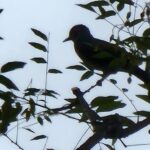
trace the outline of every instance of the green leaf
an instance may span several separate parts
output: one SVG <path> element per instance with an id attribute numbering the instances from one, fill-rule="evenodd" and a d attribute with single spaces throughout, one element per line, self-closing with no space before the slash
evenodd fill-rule
<path id="1" fill-rule="evenodd" d="M 128 26 L 131 27 L 132 27 L 144 21 L 142 20 L 144 19 L 135 19 L 134 21 L 130 22 Z"/>
<path id="2" fill-rule="evenodd" d="M 101 15 L 96 18 L 97 19 L 106 19 L 104 18 L 110 17 L 116 15 L 116 12 L 112 10 L 108 11 L 106 11 L 101 14 Z"/>
<path id="3" fill-rule="evenodd" d="M 30 111 L 33 116 L 35 115 L 35 104 L 34 100 L 30 98 L 29 102 L 30 106 Z"/>
<path id="4" fill-rule="evenodd" d="M 45 135 L 41 135 L 37 136 L 31 139 L 32 140 L 38 140 L 47 138 L 47 136 Z"/>
<path id="5" fill-rule="evenodd" d="M 33 61 L 37 63 L 47 63 L 45 59 L 41 57 L 35 57 L 31 59 Z"/>
<path id="6" fill-rule="evenodd" d="M 30 45 L 39 50 L 42 50 L 43 52 L 47 52 L 47 50 L 45 46 L 41 44 L 34 42 L 29 42 Z"/>
<path id="7" fill-rule="evenodd" d="M 149 117 L 150 116 L 150 112 L 148 111 L 136 111 L 138 112 L 134 112 L 134 114 L 140 116 Z"/>
<path id="8" fill-rule="evenodd" d="M 14 62 L 9 62 L 3 65 L 1 69 L 2 74 L 3 73 L 11 71 L 16 69 L 23 68 L 24 67 L 26 63 L 18 61 L 12 61 Z"/>
<path id="9" fill-rule="evenodd" d="M 137 97 L 145 101 L 146 102 L 150 103 L 150 97 L 146 95 L 136 95 Z"/>
<path id="10" fill-rule="evenodd" d="M 8 88 L 9 89 L 19 90 L 15 84 L 9 79 L 6 77 L 2 75 L 0 75 L 0 84 L 1 84 Z"/>
<path id="11" fill-rule="evenodd" d="M 60 70 L 56 69 L 50 69 L 49 68 L 48 73 L 52 73 L 57 74 L 58 73 L 62 73 Z"/>
<path id="12" fill-rule="evenodd" d="M 124 3 L 119 3 L 117 6 L 117 10 L 120 11 L 124 8 Z"/>
<path id="13" fill-rule="evenodd" d="M 84 73 L 81 78 L 80 81 L 82 81 L 89 78 L 94 74 L 93 71 L 88 71 Z"/>
<path id="14" fill-rule="evenodd" d="M 86 69 L 86 68 L 80 65 L 72 65 L 74 66 L 70 66 L 65 69 L 72 69 L 81 71 L 85 71 Z"/>
<path id="15" fill-rule="evenodd" d="M 34 33 L 34 34 L 38 36 L 44 40 L 47 41 L 48 40 L 46 35 L 40 31 L 36 29 L 32 28 L 31 29 Z"/>
<path id="16" fill-rule="evenodd" d="M 103 143 L 109 150 L 115 150 L 111 145 Z"/>
<path id="17" fill-rule="evenodd" d="M 39 116 L 38 115 L 37 120 L 40 124 L 41 125 L 43 125 L 43 119 Z"/>
<path id="18" fill-rule="evenodd" d="M 29 88 L 25 90 L 26 94 L 25 92 L 25 96 L 31 96 L 29 95 L 35 96 L 36 93 L 40 92 L 40 89 L 34 88 Z"/>
<path id="19" fill-rule="evenodd" d="M 44 117 L 48 122 L 52 123 L 51 119 L 49 117 L 45 115 Z"/>
<path id="20" fill-rule="evenodd" d="M 149 37 L 150 35 L 150 28 L 146 29 L 143 33 L 143 37 Z"/>
<path id="21" fill-rule="evenodd" d="M 92 8 L 93 7 L 87 4 L 83 5 L 85 4 L 76 4 L 79 6 L 83 8 L 96 13 L 96 11 Z"/>
<path id="22" fill-rule="evenodd" d="M 126 104 L 122 103 L 122 102 L 117 100 L 117 101 L 115 100 L 119 97 L 117 96 L 105 96 L 107 97 L 100 96 L 102 97 L 98 97 L 94 99 L 91 103 L 91 106 L 94 107 L 98 107 L 97 110 L 97 112 L 104 112 L 111 111 L 121 108 L 125 107 Z"/>

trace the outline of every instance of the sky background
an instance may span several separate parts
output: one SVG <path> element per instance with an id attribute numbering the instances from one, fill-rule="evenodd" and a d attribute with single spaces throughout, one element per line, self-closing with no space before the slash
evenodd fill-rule
<path id="1" fill-rule="evenodd" d="M 111 34 L 111 26 L 107 23 L 101 20 L 95 20 L 96 15 L 75 5 L 81 3 L 90 2 L 90 0 L 60 0 L 59 2 L 55 0 L 4 0 L 0 0 L 0 8 L 4 9 L 3 13 L 0 16 L 0 35 L 5 39 L 0 42 L 0 65 L 12 60 L 24 61 L 29 64 L 24 69 L 6 74 L 16 83 L 21 90 L 25 90 L 32 77 L 33 79 L 33 86 L 36 87 L 44 88 L 45 65 L 38 65 L 29 60 L 33 57 L 41 56 L 46 58 L 46 55 L 36 50 L 29 45 L 28 42 L 38 42 L 45 43 L 33 34 L 31 28 L 37 29 L 48 35 L 50 32 L 50 40 L 49 38 L 50 45 L 49 49 L 50 53 L 49 63 L 49 67 L 61 70 L 64 74 L 60 75 L 49 75 L 48 84 L 49 89 L 55 90 L 62 96 L 57 100 L 53 100 L 50 102 L 52 107 L 60 106 L 64 103 L 63 99 L 72 97 L 71 88 L 76 86 L 81 88 L 81 90 L 86 90 L 89 86 L 94 84 L 98 79 L 97 75 L 88 80 L 79 83 L 79 79 L 83 73 L 64 69 L 68 66 L 78 64 L 80 60 L 76 55 L 73 49 L 73 45 L 71 42 L 63 43 L 62 41 L 66 38 L 71 27 L 77 24 L 84 24 L 89 27 L 91 32 L 95 37 L 107 40 L 108 41 Z M 86 124 L 71 120 L 61 116 L 52 117 L 53 124 L 46 124 L 42 128 L 39 124 L 30 128 L 36 131 L 37 135 L 42 134 L 49 135 L 48 143 L 48 147 L 58 150 L 73 150 L 79 139 L 87 128 Z M 36 149 L 37 150 L 42 150 L 44 144 L 44 140 L 39 142 L 35 141 L 31 142 L 28 141 L 35 136 L 37 136 L 20 129 L 19 136 L 19 144 L 26 150 Z M 120 94 L 120 98 L 125 99 L 123 95 L 108 82 L 106 81 L 102 88 L 97 87 L 92 92 L 92 94 L 87 94 L 85 99 L 89 101 L 97 95 L 107 95 L 111 92 L 115 95 Z M 142 83 L 133 78 L 134 84 L 128 85 L 126 82 L 128 75 L 119 73 L 117 76 L 118 82 L 120 87 L 129 87 L 131 92 L 127 95 L 133 99 L 136 92 L 141 93 L 145 92 L 144 90 L 135 85 L 135 83 Z M 123 141 L 127 144 L 146 143 L 150 143 L 150 138 L 147 133 L 148 127 L 147 130 L 143 130 Z M 1 136 L 1 145 L 0 149 L 11 150 L 15 150 L 18 148 L 5 138 Z M 134 111 L 128 100 L 124 101 L 130 106 L 119 113 L 126 115 Z M 135 101 L 135 105 L 140 109 L 148 110 L 150 108 L 144 103 L 139 103 L 139 101 Z M 134 150 L 135 148 L 141 150 L 149 150 L 149 146 L 144 146 L 140 147 L 129 147 L 128 150 Z M 126 149 L 118 142 L 116 149 Z M 16 130 L 13 130 L 9 136 L 16 135 Z M 91 134 L 90 130 L 82 142 Z M 99 150 L 98 145 L 92 150 Z M 111 78 L 116 77 L 114 74 Z M 117 19 L 112 21 L 117 22 Z"/>

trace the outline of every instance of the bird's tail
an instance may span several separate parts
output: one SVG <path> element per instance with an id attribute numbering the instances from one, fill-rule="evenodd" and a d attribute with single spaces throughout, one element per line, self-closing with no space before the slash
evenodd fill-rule
<path id="1" fill-rule="evenodd" d="M 133 74 L 138 78 L 144 82 L 144 83 L 149 84 L 150 84 L 150 74 L 147 72 L 138 67 L 137 66 L 134 70 Z"/>

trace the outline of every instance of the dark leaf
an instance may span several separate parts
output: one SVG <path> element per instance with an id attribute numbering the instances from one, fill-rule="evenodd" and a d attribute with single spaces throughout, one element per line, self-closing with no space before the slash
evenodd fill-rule
<path id="1" fill-rule="evenodd" d="M 30 98 L 29 102 L 30 106 L 30 111 L 33 116 L 34 116 L 35 112 L 35 104 L 34 100 Z"/>
<path id="2" fill-rule="evenodd" d="M 149 117 L 150 116 L 150 112 L 146 111 L 136 111 L 138 112 L 134 112 L 134 114 L 140 116 Z"/>
<path id="3" fill-rule="evenodd" d="M 45 59 L 41 57 L 35 57 L 31 59 L 33 61 L 37 63 L 47 63 Z"/>
<path id="4" fill-rule="evenodd" d="M 9 79 L 6 77 L 2 75 L 0 75 L 0 84 L 1 84 L 8 88 L 9 89 L 19 90 L 15 84 Z"/>
<path id="5" fill-rule="evenodd" d="M 48 122 L 52 123 L 51 119 L 47 116 L 44 116 L 44 117 Z"/>
<path id="6" fill-rule="evenodd" d="M 11 71 L 16 69 L 23 68 L 24 67 L 26 63 L 18 61 L 12 61 L 14 62 L 9 62 L 3 65 L 1 69 L 2 74 L 3 73 Z"/>
<path id="7" fill-rule="evenodd" d="M 150 97 L 146 95 L 136 95 L 137 97 L 145 101 L 146 102 L 150 103 Z"/>
<path id="8" fill-rule="evenodd" d="M 85 4 L 76 4 L 79 6 L 90 11 L 95 12 L 97 12 L 92 8 L 93 7 L 87 4 L 83 5 Z"/>
<path id="9" fill-rule="evenodd" d="M 60 95 L 58 93 L 52 90 L 47 90 L 43 92 L 42 95 L 49 96 L 54 98 L 58 98 L 54 95 Z"/>
<path id="10" fill-rule="evenodd" d="M 73 69 L 82 71 L 86 70 L 86 68 L 80 65 L 73 65 L 75 66 L 70 66 L 65 69 Z"/>
<path id="11" fill-rule="evenodd" d="M 132 27 L 144 21 L 142 20 L 144 19 L 137 19 L 133 21 L 128 23 L 126 26 Z"/>
<path id="12" fill-rule="evenodd" d="M 124 3 L 119 3 L 117 6 L 117 10 L 120 11 L 124 8 Z"/>
<path id="13" fill-rule="evenodd" d="M 103 143 L 109 150 L 115 150 L 111 145 Z"/>
<path id="14" fill-rule="evenodd" d="M 39 116 L 38 115 L 37 120 L 40 124 L 41 125 L 43 125 L 43 119 Z"/>
<path id="15" fill-rule="evenodd" d="M 29 88 L 24 91 L 26 91 L 25 96 L 33 95 L 33 97 L 36 93 L 40 92 L 40 89 L 34 88 Z"/>
<path id="16" fill-rule="evenodd" d="M 23 128 L 26 130 L 32 133 L 36 133 L 34 131 L 28 128 Z"/>
<path id="17" fill-rule="evenodd" d="M 52 73 L 57 74 L 58 73 L 62 73 L 60 70 L 56 69 L 50 69 L 49 68 L 48 73 Z"/>
<path id="18" fill-rule="evenodd" d="M 128 89 L 124 88 L 122 88 L 123 93 L 124 92 L 128 92 Z"/>
<path id="19" fill-rule="evenodd" d="M 47 138 L 47 136 L 45 135 L 41 135 L 37 136 L 30 140 L 38 140 Z"/>
<path id="20" fill-rule="evenodd" d="M 116 12 L 112 10 L 108 11 L 106 11 L 96 18 L 97 19 L 104 19 L 108 17 L 116 15 Z"/>
<path id="21" fill-rule="evenodd" d="M 45 52 L 47 52 L 47 50 L 45 46 L 41 44 L 33 42 L 29 42 L 30 45 L 39 50 L 41 50 Z"/>
<path id="22" fill-rule="evenodd" d="M 3 11 L 3 9 L 0 9 L 0 13 L 4 12 Z"/>
<path id="23" fill-rule="evenodd" d="M 146 29 L 143 33 L 144 38 L 145 37 L 149 37 L 150 35 L 150 28 Z"/>
<path id="24" fill-rule="evenodd" d="M 34 33 L 34 34 L 38 36 L 44 40 L 47 41 L 48 40 L 46 35 L 40 31 L 36 29 L 32 28 L 31 29 Z"/>
<path id="25" fill-rule="evenodd" d="M 128 21 L 131 16 L 131 12 L 128 12 L 126 18 Z"/>
<path id="26" fill-rule="evenodd" d="M 107 96 L 105 97 L 101 96 L 103 97 L 98 97 L 94 99 L 91 103 L 91 106 L 94 107 L 98 107 L 97 110 L 97 112 L 103 112 L 110 111 L 121 108 L 125 107 L 126 104 L 125 104 L 120 101 L 116 100 L 118 97 L 119 96 Z"/>
<path id="27" fill-rule="evenodd" d="M 117 81 L 113 79 L 110 79 L 110 82 L 114 84 L 117 84 Z"/>
<path id="28" fill-rule="evenodd" d="M 26 121 L 30 121 L 29 120 L 31 116 L 31 112 L 27 109 L 26 108 L 25 117 Z"/>
<path id="29" fill-rule="evenodd" d="M 132 82 L 132 78 L 130 77 L 129 76 L 127 80 L 129 84 Z"/>
<path id="30" fill-rule="evenodd" d="M 88 71 L 84 73 L 81 78 L 80 81 L 82 81 L 89 78 L 94 74 L 93 71 Z"/>

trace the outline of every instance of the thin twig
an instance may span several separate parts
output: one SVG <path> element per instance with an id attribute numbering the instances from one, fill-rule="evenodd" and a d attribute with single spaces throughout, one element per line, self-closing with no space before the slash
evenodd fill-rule
<path id="1" fill-rule="evenodd" d="M 24 150 L 22 147 L 15 142 L 8 136 L 5 134 L 3 134 L 6 138 L 19 148 L 19 149 Z"/>

